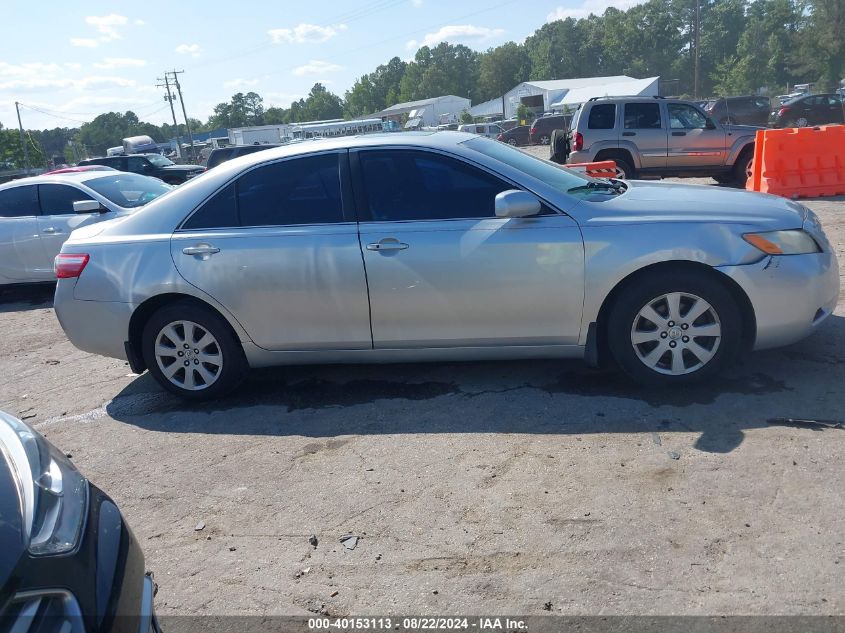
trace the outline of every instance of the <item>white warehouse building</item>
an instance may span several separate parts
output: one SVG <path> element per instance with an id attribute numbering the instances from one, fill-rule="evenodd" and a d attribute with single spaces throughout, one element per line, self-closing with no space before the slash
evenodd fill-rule
<path id="1" fill-rule="evenodd" d="M 504 119 L 516 117 L 519 105 L 523 104 L 538 114 L 556 109 L 561 109 L 561 106 L 576 103 L 571 99 L 566 99 L 569 92 L 577 94 L 579 103 L 595 96 L 620 96 L 637 95 L 650 96 L 658 94 L 658 77 L 639 80 L 625 75 L 619 76 L 581 78 L 554 80 L 531 81 L 520 83 L 504 95 Z"/>
<path id="2" fill-rule="evenodd" d="M 443 96 L 396 104 L 372 115 L 390 121 L 399 121 L 406 115 L 408 121 L 415 121 L 418 126 L 430 127 L 459 121 L 461 113 L 465 110 L 469 110 L 471 103 L 469 99 L 451 95 Z"/>

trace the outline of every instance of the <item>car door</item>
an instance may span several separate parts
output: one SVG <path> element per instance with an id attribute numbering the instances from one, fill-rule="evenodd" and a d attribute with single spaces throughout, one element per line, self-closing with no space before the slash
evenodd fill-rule
<path id="1" fill-rule="evenodd" d="M 641 167 L 645 169 L 656 169 L 665 168 L 667 164 L 667 131 L 663 124 L 660 104 L 656 101 L 648 102 L 630 102 L 624 104 L 623 110 L 622 141 L 628 140 L 635 145 L 641 158 Z"/>
<path id="2" fill-rule="evenodd" d="M 700 168 L 724 165 L 726 146 L 725 128 L 718 124 L 711 128 L 707 128 L 707 116 L 688 103 L 666 103 L 669 126 L 669 144 L 667 163 L 669 167 L 685 167 Z"/>
<path id="3" fill-rule="evenodd" d="M 260 164 L 248 170 L 210 197 L 174 234 L 171 241 L 172 257 L 179 272 L 188 282 L 214 298 L 234 315 L 257 346 L 270 350 L 368 349 L 372 347 L 366 281 L 349 189 L 346 151 L 311 154 Z"/>
<path id="4" fill-rule="evenodd" d="M 116 213 L 112 211 L 76 213 L 73 208 L 73 202 L 95 200 L 92 196 L 74 186 L 66 184 L 39 184 L 38 191 L 40 214 L 37 219 L 43 255 L 40 268 L 48 273 L 52 273 L 54 259 L 72 231 L 86 225 L 116 217 Z"/>
<path id="5" fill-rule="evenodd" d="M 537 217 L 508 219 L 495 217 L 494 202 L 496 194 L 516 187 L 499 177 L 456 158 L 432 151 L 378 148 L 351 152 L 359 213 L 361 241 L 369 288 L 373 342 L 375 349 L 478 347 L 574 344 L 578 341 L 583 297 L 583 246 L 579 227 L 569 216 L 551 211 Z"/>
<path id="6" fill-rule="evenodd" d="M 155 171 L 154 166 L 145 158 L 141 156 L 131 156 L 126 158 L 127 166 L 126 171 L 143 175 L 148 175 Z"/>
<path id="7" fill-rule="evenodd" d="M 27 282 L 53 279 L 52 268 L 47 275 L 43 270 L 42 262 L 43 256 L 37 218 L 39 211 L 36 185 L 19 185 L 0 190 L 0 276 L 11 282 Z"/>
<path id="8" fill-rule="evenodd" d="M 839 95 L 829 95 L 826 97 L 828 109 L 828 114 L 825 123 L 842 123 L 845 119 L 843 115 L 843 109 L 842 100 Z"/>

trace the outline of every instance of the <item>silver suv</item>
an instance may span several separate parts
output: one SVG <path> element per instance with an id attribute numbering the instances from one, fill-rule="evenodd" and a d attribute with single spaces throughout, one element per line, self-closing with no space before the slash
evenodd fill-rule
<path id="1" fill-rule="evenodd" d="M 684 101 L 654 97 L 613 97 L 590 99 L 576 112 L 571 127 L 571 151 L 566 162 L 573 163 L 615 160 L 623 178 L 676 176 L 685 177 L 712 177 L 720 182 L 735 182 L 744 184 L 751 172 L 755 133 L 758 128 L 753 126 L 719 124 L 711 119 L 695 104 Z"/>

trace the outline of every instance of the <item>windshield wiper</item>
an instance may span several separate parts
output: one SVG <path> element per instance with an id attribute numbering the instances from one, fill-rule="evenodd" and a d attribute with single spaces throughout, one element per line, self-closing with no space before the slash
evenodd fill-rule
<path id="1" fill-rule="evenodd" d="M 582 191 L 612 191 L 619 194 L 623 193 L 628 187 L 621 181 L 613 179 L 609 179 L 607 180 L 597 180 L 591 181 L 583 185 L 574 187 L 567 190 L 568 193 L 572 193 Z"/>

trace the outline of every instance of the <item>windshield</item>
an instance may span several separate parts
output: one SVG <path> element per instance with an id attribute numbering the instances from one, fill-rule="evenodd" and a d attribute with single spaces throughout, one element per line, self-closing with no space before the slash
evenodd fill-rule
<path id="1" fill-rule="evenodd" d="M 156 178 L 122 172 L 117 175 L 111 175 L 85 181 L 85 185 L 117 205 L 126 208 L 135 208 L 140 207 L 172 190 L 173 187 Z"/>
<path id="2" fill-rule="evenodd" d="M 507 144 L 495 140 L 484 138 L 478 138 L 463 142 L 466 147 L 507 164 L 552 187 L 563 193 L 568 193 L 573 188 L 582 186 L 592 181 L 592 179 L 569 169 L 530 155 Z"/>
<path id="3" fill-rule="evenodd" d="M 174 165 L 174 163 L 168 159 L 160 155 L 150 155 L 146 157 L 154 166 L 159 167 L 164 167 Z"/>

